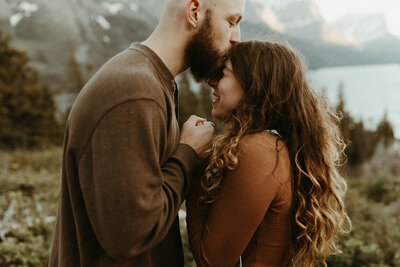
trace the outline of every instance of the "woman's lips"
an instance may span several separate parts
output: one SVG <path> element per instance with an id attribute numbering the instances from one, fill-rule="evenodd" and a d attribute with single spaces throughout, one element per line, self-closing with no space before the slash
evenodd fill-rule
<path id="1" fill-rule="evenodd" d="M 214 103 L 219 102 L 220 98 L 218 95 L 214 94 L 213 93 L 214 99 L 213 97 L 212 103 Z"/>

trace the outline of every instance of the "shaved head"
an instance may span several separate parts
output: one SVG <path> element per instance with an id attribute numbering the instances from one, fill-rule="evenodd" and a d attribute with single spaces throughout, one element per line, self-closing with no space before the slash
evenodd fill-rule
<path id="1" fill-rule="evenodd" d="M 223 67 L 226 56 L 233 43 L 240 41 L 240 35 L 239 24 L 242 18 L 244 11 L 244 0 L 202 0 L 204 9 L 206 5 L 205 15 L 198 30 L 193 36 L 189 42 L 185 52 L 185 58 L 188 63 L 194 78 L 199 82 L 217 78 Z"/>
<path id="2" fill-rule="evenodd" d="M 166 5 L 164 14 L 168 14 L 169 15 L 178 14 L 185 10 L 186 13 L 186 9 L 191 0 L 166 0 L 165 6 Z M 225 0 L 196 0 L 198 3 L 199 8 L 205 13 L 209 8 L 213 8 L 217 6 L 218 1 L 227 1 Z M 220 6 L 223 7 L 223 5 Z"/>
<path id="3" fill-rule="evenodd" d="M 180 7 L 185 7 L 187 4 L 188 0 L 166 0 L 166 9 L 168 9 Z"/>
<path id="4" fill-rule="evenodd" d="M 240 34 L 239 23 L 243 15 L 244 11 L 245 0 L 165 0 L 165 7 L 164 12 L 155 30 L 147 40 L 143 42 L 156 52 L 168 66 L 174 76 L 180 73 L 189 67 L 197 81 L 208 80 L 218 67 L 223 65 L 223 60 L 233 43 L 240 41 Z"/>

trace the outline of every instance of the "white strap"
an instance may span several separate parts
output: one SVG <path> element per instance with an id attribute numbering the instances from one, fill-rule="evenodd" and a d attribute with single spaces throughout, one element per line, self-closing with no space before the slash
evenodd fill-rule
<path id="1" fill-rule="evenodd" d="M 263 131 L 270 133 L 271 134 L 278 135 L 281 139 L 282 137 L 278 132 L 278 131 L 274 129 L 270 130 L 268 129 Z"/>

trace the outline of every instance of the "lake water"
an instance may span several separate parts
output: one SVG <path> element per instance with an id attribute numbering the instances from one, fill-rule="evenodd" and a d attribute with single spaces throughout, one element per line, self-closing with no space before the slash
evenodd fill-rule
<path id="1" fill-rule="evenodd" d="M 338 100 L 340 84 L 343 83 L 343 92 L 345 103 L 345 107 L 355 119 L 363 120 L 367 128 L 374 129 L 383 118 L 386 111 L 389 119 L 394 128 L 396 138 L 400 138 L 400 64 L 389 64 L 385 65 L 373 65 L 355 66 L 324 68 L 310 71 L 308 76 L 311 84 L 316 89 L 323 89 L 331 102 L 336 105 Z"/>
<path id="2" fill-rule="evenodd" d="M 373 130 L 382 119 L 385 112 L 387 112 L 389 121 L 393 125 L 396 137 L 400 140 L 400 64 L 388 64 L 386 65 L 373 65 L 355 66 L 324 68 L 310 71 L 308 76 L 311 84 L 316 89 L 323 89 L 333 104 L 337 105 L 340 84 L 343 83 L 343 91 L 346 108 L 355 119 L 362 119 L 366 127 Z M 73 94 L 66 93 L 55 96 L 56 101 L 60 110 L 65 111 L 72 103 L 74 98 Z M 200 85 L 191 80 L 191 88 L 198 93 Z"/>

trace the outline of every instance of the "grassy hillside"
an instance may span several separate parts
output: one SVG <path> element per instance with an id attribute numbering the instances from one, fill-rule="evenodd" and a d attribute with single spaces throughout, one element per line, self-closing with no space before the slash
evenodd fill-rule
<path id="1" fill-rule="evenodd" d="M 62 148 L 55 147 L 46 150 L 38 151 L 0 151 L 0 221 L 0 266 L 46 266 L 57 207 L 61 166 Z M 353 224 L 353 230 L 350 236 L 342 238 L 341 243 L 343 254 L 329 259 L 329 266 L 400 266 L 400 197 L 400 177 L 395 177 L 385 174 L 379 174 L 374 179 L 354 178 L 349 179 L 349 189 L 347 197 L 347 208 Z M 182 227 L 184 242 L 186 266 L 195 266 L 190 252 L 184 227 Z"/>
<path id="2" fill-rule="evenodd" d="M 57 205 L 59 190 L 59 181 L 61 170 L 61 156 L 62 152 L 61 148 L 52 148 L 47 150 L 34 152 L 30 151 L 0 152 L 0 214 L 3 214 L 0 218 L 0 266 L 45 266 L 47 261 L 55 217 L 57 212 Z"/>

